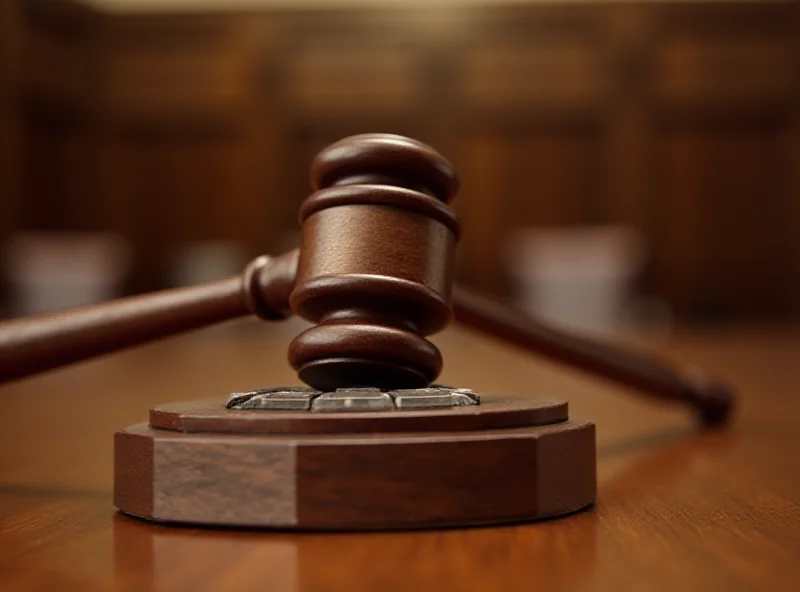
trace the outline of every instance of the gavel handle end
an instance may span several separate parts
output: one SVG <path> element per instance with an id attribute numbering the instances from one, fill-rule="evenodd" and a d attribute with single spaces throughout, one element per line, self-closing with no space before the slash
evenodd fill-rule
<path id="1" fill-rule="evenodd" d="M 474 291 L 457 286 L 453 294 L 453 303 L 456 319 L 464 325 L 487 333 L 530 351 L 579 369 L 599 375 L 652 397 L 686 404 L 695 410 L 704 426 L 721 426 L 729 421 L 734 407 L 735 391 L 726 384 L 706 377 L 702 372 L 676 368 L 659 360 L 558 330 L 536 321 L 509 306 L 486 297 Z"/>
<path id="2" fill-rule="evenodd" d="M 712 427 L 725 425 L 730 421 L 734 407 L 734 403 L 736 398 L 734 389 L 726 383 L 710 380 L 712 381 L 696 381 L 694 387 L 694 397 L 698 418 L 704 426 Z"/>

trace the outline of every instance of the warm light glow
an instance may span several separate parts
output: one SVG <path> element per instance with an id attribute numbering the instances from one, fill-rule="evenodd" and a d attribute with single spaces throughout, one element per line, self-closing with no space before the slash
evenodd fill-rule
<path id="1" fill-rule="evenodd" d="M 382 8 L 462 6 L 473 6 L 507 4 L 558 4 L 562 3 L 581 4 L 608 4 L 614 2 L 607 0 L 500 0 L 427 0 L 83 0 L 87 3 L 108 11 L 129 12 L 163 12 L 209 10 L 270 9 L 337 8 L 360 7 Z M 685 2 L 703 1 L 732 2 L 744 2 L 753 0 L 678 0 Z M 790 2 L 793 0 L 761 0 L 765 2 Z M 641 1 L 664 2 L 664 0 L 639 0 Z"/>

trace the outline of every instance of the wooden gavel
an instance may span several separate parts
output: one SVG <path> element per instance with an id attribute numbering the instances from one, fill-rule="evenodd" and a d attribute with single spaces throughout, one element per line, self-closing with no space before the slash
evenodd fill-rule
<path id="1" fill-rule="evenodd" d="M 681 372 L 661 362 L 549 328 L 503 304 L 453 284 L 454 250 L 459 236 L 459 221 L 447 204 L 457 192 L 458 182 L 450 163 L 429 146 L 397 135 L 371 134 L 349 137 L 324 149 L 311 166 L 314 193 L 301 205 L 302 247 L 277 257 L 260 256 L 247 266 L 241 276 L 197 286 L 153 293 L 75 310 L 0 323 L 0 383 L 156 339 L 251 314 L 267 320 L 281 320 L 295 313 L 317 324 L 294 339 L 289 348 L 289 362 L 304 382 L 322 391 L 351 386 L 372 386 L 386 389 L 422 387 L 433 382 L 442 369 L 442 354 L 425 337 L 445 328 L 453 315 L 460 323 L 574 367 L 600 375 L 661 399 L 686 402 L 695 408 L 704 424 L 719 424 L 728 418 L 734 401 L 731 389 L 696 372 Z"/>

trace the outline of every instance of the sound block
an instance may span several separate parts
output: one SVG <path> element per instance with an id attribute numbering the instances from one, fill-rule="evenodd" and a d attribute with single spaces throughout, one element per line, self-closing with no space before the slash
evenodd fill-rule
<path id="1" fill-rule="evenodd" d="M 164 405 L 150 410 L 150 422 L 132 426 L 115 434 L 115 469 L 114 504 L 122 511 L 151 521 L 222 526 L 323 530 L 361 530 L 445 527 L 528 521 L 570 513 L 592 504 L 596 498 L 595 429 L 590 422 L 569 419 L 566 401 L 484 397 L 480 405 L 431 410 L 321 413 L 225 409 L 225 401 L 204 401 Z"/>

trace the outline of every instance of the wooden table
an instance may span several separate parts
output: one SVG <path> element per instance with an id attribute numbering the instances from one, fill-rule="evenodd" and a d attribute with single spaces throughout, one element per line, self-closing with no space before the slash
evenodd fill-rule
<path id="1" fill-rule="evenodd" d="M 284 361 L 287 343 L 297 328 L 291 324 L 278 327 L 248 324 L 211 329 L 0 388 L 0 590 L 217 590 L 336 591 L 447 590 L 800 590 L 800 331 L 744 330 L 677 335 L 661 348 L 680 361 L 693 362 L 736 383 L 741 389 L 741 407 L 732 428 L 714 433 L 698 433 L 686 411 L 655 404 L 583 375 L 554 366 L 468 333 L 450 330 L 437 340 L 447 360 L 443 382 L 469 386 L 485 393 L 520 393 L 569 398 L 573 415 L 593 419 L 598 424 L 599 502 L 593 509 L 559 520 L 503 527 L 393 533 L 327 534 L 208 530 L 150 525 L 117 513 L 112 506 L 112 434 L 116 429 L 144 420 L 151 404 L 173 400 L 207 398 L 255 386 L 297 383 Z"/>

